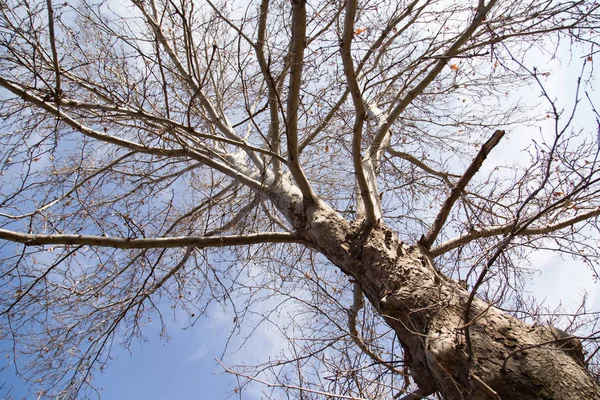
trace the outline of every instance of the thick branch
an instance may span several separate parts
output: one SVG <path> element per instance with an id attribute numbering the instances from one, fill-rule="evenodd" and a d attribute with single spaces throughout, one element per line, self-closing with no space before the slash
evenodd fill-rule
<path id="1" fill-rule="evenodd" d="M 55 89 L 54 98 L 57 103 L 61 102 L 61 97 L 62 93 L 61 84 L 60 69 L 57 50 L 56 45 L 56 38 L 54 26 L 54 11 L 52 5 L 52 0 L 47 0 L 48 16 L 48 21 L 49 37 L 52 53 L 53 60 L 53 65 L 55 72 Z"/>
<path id="2" fill-rule="evenodd" d="M 357 0 L 348 0 L 346 4 L 346 12 L 344 22 L 344 27 L 341 46 L 341 53 L 347 85 L 353 101 L 355 110 L 355 119 L 353 129 L 352 149 L 353 163 L 357 183 L 359 196 L 357 196 L 357 210 L 363 209 L 365 220 L 367 226 L 372 226 L 376 223 L 376 219 L 375 205 L 372 197 L 377 194 L 372 191 L 374 185 L 370 185 L 364 172 L 361 152 L 362 132 L 367 115 L 358 80 L 352 59 L 351 46 L 354 33 L 354 21 L 356 16 L 357 6 Z M 364 216 L 358 215 L 359 219 Z M 360 203 L 365 207 L 363 208 Z"/>
<path id="3" fill-rule="evenodd" d="M 479 238 L 483 238 L 508 234 L 514 229 L 514 222 L 502 225 L 473 230 L 466 234 L 449 240 L 433 248 L 429 253 L 431 257 L 436 257 Z M 518 230 L 515 236 L 524 236 L 545 235 L 565 228 L 593 217 L 600 215 L 600 208 L 595 209 L 554 224 L 550 224 Z"/>
<path id="4" fill-rule="evenodd" d="M 478 171 L 490 152 L 499 142 L 506 132 L 498 130 L 492 136 L 482 147 L 454 188 L 452 190 L 450 195 L 443 204 L 433 224 L 426 235 L 420 239 L 420 243 L 427 249 L 429 249 L 443 227 L 454 204 L 472 178 Z"/>
<path id="5" fill-rule="evenodd" d="M 356 69 L 356 73 L 360 75 L 363 68 L 371 56 L 378 50 L 378 54 L 369 70 L 374 69 L 382 55 L 387 53 L 384 50 L 392 43 L 394 38 L 399 36 L 415 21 L 422 10 L 431 0 L 420 6 L 418 11 L 413 13 L 414 7 L 418 4 L 420 0 L 415 0 L 404 9 L 401 15 L 391 20 L 388 24 L 382 31 L 378 39 L 374 41 L 367 52 L 363 56 Z M 340 98 L 318 125 L 302 142 L 300 146 L 300 153 L 309 144 L 313 141 L 316 136 L 327 126 L 345 102 L 350 91 L 347 86 Z M 411 21 L 401 28 L 397 30 L 395 27 L 408 16 L 412 15 Z M 384 43 L 390 32 L 395 32 L 393 36 Z"/>
<path id="6" fill-rule="evenodd" d="M 280 100 L 277 85 L 270 71 L 268 62 L 265 56 L 265 49 L 267 26 L 267 19 L 269 11 L 269 0 L 262 0 L 260 7 L 260 17 L 258 27 L 257 42 L 255 46 L 257 60 L 268 88 L 269 101 L 268 99 L 270 117 L 269 134 L 270 144 L 274 152 L 278 155 L 280 154 L 280 127 L 279 122 Z M 280 164 L 277 159 L 274 159 L 274 170 L 277 175 L 280 173 Z"/>
<path id="7" fill-rule="evenodd" d="M 133 239 L 86 235 L 61 235 L 27 234 L 8 230 L 0 229 L 0 239 L 24 244 L 28 246 L 39 245 L 67 245 L 105 247 L 121 249 L 143 249 L 188 247 L 192 246 L 198 248 L 219 247 L 265 243 L 306 243 L 305 239 L 297 235 L 283 232 L 273 232 L 231 236 L 213 237 L 184 236 L 180 237 L 146 238 Z"/>
<path id="8" fill-rule="evenodd" d="M 306 38 L 306 5 L 304 0 L 293 0 L 292 5 L 293 14 L 292 27 L 291 58 L 291 64 L 289 78 L 289 89 L 287 103 L 286 133 L 288 154 L 289 168 L 292 175 L 304 197 L 305 200 L 314 199 L 316 196 L 312 190 L 299 162 L 298 139 L 298 112 L 300 100 L 300 94 L 304 53 Z"/>

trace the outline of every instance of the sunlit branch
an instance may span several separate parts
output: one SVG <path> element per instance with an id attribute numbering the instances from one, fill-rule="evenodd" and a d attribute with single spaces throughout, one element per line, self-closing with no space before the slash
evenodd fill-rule
<path id="1" fill-rule="evenodd" d="M 367 115 L 360 87 L 352 58 L 351 46 L 354 35 L 354 21 L 356 16 L 357 6 L 357 0 L 348 0 L 346 3 L 346 12 L 344 20 L 344 26 L 341 45 L 341 58 L 343 62 L 344 72 L 348 88 L 354 104 L 355 114 L 352 142 L 352 150 L 353 166 L 358 187 L 357 203 L 357 211 L 362 211 L 358 213 L 357 218 L 365 218 L 365 222 L 367 227 L 373 226 L 377 221 L 375 205 L 373 198 L 377 194 L 372 191 L 374 183 L 370 185 L 364 172 L 361 152 L 362 132 Z"/>
<path id="2" fill-rule="evenodd" d="M 21 243 L 28 246 L 47 245 L 82 245 L 123 249 L 142 249 L 188 247 L 192 246 L 197 248 L 218 247 L 241 245 L 249 245 L 263 243 L 306 243 L 306 240 L 299 236 L 291 233 L 276 232 L 226 236 L 214 237 L 215 236 L 205 237 L 192 236 L 174 237 L 144 238 L 122 238 L 86 235 L 62 235 L 26 234 L 8 230 L 0 229 L 0 239 Z"/>
<path id="3" fill-rule="evenodd" d="M 172 150 L 148 147 L 141 144 L 112 136 L 87 127 L 83 125 L 41 98 L 30 93 L 18 86 L 8 81 L 0 76 L 0 85 L 14 94 L 20 97 L 24 100 L 41 108 L 54 115 L 74 129 L 80 131 L 84 134 L 95 139 L 108 143 L 114 144 L 118 146 L 136 151 L 155 155 L 186 156 L 185 152 L 178 150 Z"/>
<path id="4" fill-rule="evenodd" d="M 282 111 L 281 100 L 277 89 L 277 85 L 272 75 L 264 53 L 266 40 L 267 23 L 267 19 L 269 12 L 269 0 L 262 0 L 260 6 L 260 13 L 257 36 L 257 41 L 255 47 L 257 60 L 268 88 L 268 100 L 270 117 L 269 134 L 270 144 L 274 152 L 278 155 L 280 154 L 280 135 L 279 112 Z M 280 175 L 281 166 L 278 160 L 274 159 L 274 170 L 276 177 Z"/>
<path id="5" fill-rule="evenodd" d="M 298 140 L 298 115 L 300 100 L 300 94 L 304 56 L 304 52 L 306 37 L 306 5 L 304 0 L 292 0 L 292 27 L 291 50 L 291 65 L 289 75 L 289 89 L 287 101 L 286 132 L 289 168 L 294 179 L 306 201 L 314 200 L 315 195 L 303 171 L 299 161 Z"/>
<path id="6" fill-rule="evenodd" d="M 379 150 L 374 153 L 371 153 L 368 148 L 365 155 L 361 161 L 363 172 L 367 179 L 370 193 L 377 194 L 372 197 L 373 206 L 374 204 L 375 217 L 378 221 L 383 222 L 383 213 L 381 205 L 381 200 L 378 195 L 377 180 L 377 175 L 379 171 L 383 149 L 389 147 L 391 136 L 389 130 L 388 133 L 384 139 L 384 145 Z M 378 127 L 385 123 L 386 117 L 385 113 L 374 104 L 372 103 L 367 103 L 366 117 L 370 120 L 375 120 L 377 128 Z M 357 211 L 362 211 L 359 207 Z M 363 205 L 360 202 L 358 206 Z"/>
<path id="7" fill-rule="evenodd" d="M 52 0 L 47 0 L 48 16 L 48 23 L 49 37 L 51 48 L 53 61 L 53 65 L 55 73 L 55 89 L 54 98 L 57 103 L 60 103 L 62 94 L 61 83 L 60 69 L 57 50 L 56 47 L 56 38 L 54 24 L 54 10 L 52 4 Z"/>
<path id="8" fill-rule="evenodd" d="M 236 141 L 246 142 L 236 134 L 226 117 L 219 114 L 217 110 L 210 100 L 204 92 L 200 84 L 189 71 L 185 68 L 164 34 L 160 25 L 153 16 L 147 13 L 145 8 L 141 2 L 135 1 L 134 3 L 144 15 L 146 20 L 155 33 L 158 40 L 175 66 L 178 72 L 183 76 L 190 87 L 195 97 L 199 99 L 202 106 L 207 112 L 209 116 L 209 122 L 213 124 L 227 137 Z M 265 167 L 260 159 L 254 152 L 246 150 L 256 167 L 261 170 Z M 154 2 L 152 2 L 153 8 L 156 9 Z"/>
<path id="9" fill-rule="evenodd" d="M 371 56 L 378 50 L 379 50 L 371 69 L 375 68 L 379 59 L 386 51 L 382 51 L 393 42 L 393 38 L 398 36 L 413 23 L 415 22 L 419 14 L 430 1 L 429 0 L 424 4 L 420 6 L 418 10 L 407 24 L 400 29 L 384 44 L 386 38 L 390 32 L 394 31 L 395 27 L 414 11 L 414 7 L 418 4 L 420 0 L 415 0 L 409 4 L 399 16 L 388 23 L 381 33 L 378 39 L 376 39 L 362 58 L 356 69 L 356 73 L 364 76 L 363 68 Z M 306 136 L 300 145 L 299 150 L 301 153 L 318 135 L 329 124 L 346 100 L 350 90 L 346 87 L 343 93 L 335 104 L 312 132 Z"/>
<path id="10" fill-rule="evenodd" d="M 492 149 L 497 145 L 504 135 L 505 131 L 497 130 L 492 136 L 482 147 L 465 172 L 453 188 L 449 197 L 444 202 L 427 234 L 422 237 L 420 241 L 424 248 L 429 249 L 443 227 L 454 204 L 458 199 L 472 178 L 478 171 Z"/>
<path id="11" fill-rule="evenodd" d="M 430 254 L 432 257 L 436 257 L 479 238 L 483 238 L 508 234 L 514 229 L 514 223 L 504 224 L 504 225 L 472 230 L 469 233 L 459 237 L 451 239 L 431 249 Z M 518 231 L 515 236 L 531 236 L 548 234 L 560 230 L 578 223 L 600 215 L 600 207 L 557 223 L 531 227 Z"/>
<path id="12" fill-rule="evenodd" d="M 271 122 L 269 130 L 269 138 L 261 136 L 273 151 L 266 150 L 251 146 L 247 148 L 273 157 L 274 173 L 275 180 L 279 179 L 281 167 L 281 162 L 287 165 L 287 160 L 280 156 L 280 144 L 278 112 L 283 112 L 282 100 L 279 96 L 284 81 L 282 78 L 289 68 L 289 64 L 285 66 L 279 78 L 275 79 L 271 75 L 268 64 L 264 56 L 264 50 L 266 27 L 266 18 L 268 14 L 268 0 L 261 5 L 261 16 L 259 22 L 258 42 L 254 43 L 246 34 L 221 12 L 221 10 L 210 1 L 207 2 L 219 18 L 238 33 L 248 44 L 254 48 L 257 54 L 257 59 L 262 72 L 269 89 L 269 99 L 261 110 L 255 113 L 248 111 L 249 116 L 235 125 L 231 127 L 232 131 L 235 127 L 250 121 L 254 123 L 253 118 L 260 113 L 268 108 L 271 116 Z M 260 164 L 259 168 L 263 171 L 264 165 Z M 258 131 L 260 135 L 260 128 L 256 127 Z M 255 161 L 253 154 L 251 158 Z M 281 115 L 284 119 L 286 115 Z"/>
<path id="13" fill-rule="evenodd" d="M 432 175 L 437 176 L 441 178 L 448 183 L 450 184 L 449 177 L 457 178 L 461 177 L 459 175 L 443 172 L 430 167 L 422 161 L 415 157 L 407 153 L 396 150 L 390 147 L 386 147 L 386 152 L 390 154 L 391 156 L 396 157 L 403 159 L 407 161 L 426 172 Z"/>
<path id="14" fill-rule="evenodd" d="M 234 169 L 221 162 L 216 161 L 211 155 L 217 155 L 213 151 L 206 150 L 210 154 L 202 154 L 201 149 L 186 148 L 180 149 L 167 149 L 150 147 L 100 132 L 90 128 L 75 120 L 56 107 L 40 98 L 31 94 L 17 86 L 0 77 L 0 85 L 7 89 L 24 100 L 36 105 L 54 115 L 69 126 L 85 135 L 103 142 L 110 143 L 125 148 L 142 153 L 168 157 L 173 157 L 192 158 L 202 162 L 211 167 L 229 176 L 254 189 L 260 189 L 264 186 L 259 182 L 240 172 L 244 166 L 240 165 L 235 166 L 240 169 Z"/>
<path id="15" fill-rule="evenodd" d="M 285 163 L 286 161 L 283 157 L 268 150 L 248 144 L 246 141 L 232 139 L 217 135 L 199 132 L 188 126 L 183 125 L 172 120 L 148 113 L 140 109 L 133 109 L 126 107 L 107 104 L 99 104 L 87 103 L 69 99 L 63 99 L 61 105 L 66 108 L 89 110 L 93 111 L 96 110 L 125 115 L 160 124 L 167 127 L 178 129 L 186 133 L 200 138 L 212 140 L 236 146 L 242 149 L 262 153 L 273 157 Z"/>

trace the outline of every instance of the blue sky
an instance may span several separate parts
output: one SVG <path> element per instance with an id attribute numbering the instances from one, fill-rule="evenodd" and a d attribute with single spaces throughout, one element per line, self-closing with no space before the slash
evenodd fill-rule
<path id="1" fill-rule="evenodd" d="M 222 335 L 216 335 L 212 329 L 204 329 L 203 320 L 194 326 L 186 330 L 176 327 L 170 330 L 171 339 L 167 341 L 160 338 L 155 334 L 149 334 L 147 342 L 134 342 L 129 351 L 117 346 L 113 354 L 116 358 L 103 373 L 96 372 L 96 385 L 105 388 L 101 397 L 106 400 L 134 399 L 141 398 L 149 400 L 176 399 L 225 399 L 235 386 L 233 378 L 222 373 L 222 369 L 213 358 L 221 356 L 225 339 L 229 331 L 225 329 Z M 27 394 L 25 385 L 15 377 L 12 370 L 0 372 L 0 384 L 5 383 L 7 387 L 13 385 L 12 393 L 18 400 Z M 6 394 L 5 390 L 0 392 L 0 397 Z"/>
<path id="2" fill-rule="evenodd" d="M 285 347 L 285 343 L 276 332 L 262 324 L 247 341 L 246 336 L 255 322 L 252 316 L 245 320 L 229 339 L 233 325 L 232 310 L 214 302 L 207 310 L 206 316 L 198 319 L 192 327 L 187 325 L 188 317 L 182 312 L 171 313 L 168 306 L 162 313 L 168 328 L 169 340 L 159 337 L 160 325 L 157 317 L 144 328 L 145 341 L 134 340 L 129 350 L 115 344 L 111 355 L 113 359 L 103 372 L 95 371 L 95 386 L 104 388 L 101 394 L 103 400 L 140 399 L 150 400 L 175 399 L 211 399 L 240 398 L 232 392 L 237 385 L 236 377 L 226 373 L 214 358 L 220 359 L 227 367 L 246 362 L 250 363 L 264 361 L 276 356 Z M 14 370 L 10 369 L 0 373 L 0 385 L 6 383 L 4 390 L 0 390 L 0 399 L 4 399 L 8 387 L 13 386 L 11 393 L 15 399 L 35 399 L 35 395 L 27 397 L 27 387 L 14 374 Z M 248 400 L 258 399 L 264 386 L 246 387 L 242 392 L 242 398 Z M 258 307 L 275 307 L 269 300 Z M 5 341 L 0 341 L 0 349 L 6 349 L 9 344 Z M 228 351 L 223 355 L 226 344 Z"/>
<path id="3" fill-rule="evenodd" d="M 187 330 L 173 331 L 171 340 L 165 341 L 155 337 L 149 343 L 139 343 L 133 346 L 131 355 L 125 350 L 120 351 L 115 363 L 99 376 L 98 384 L 107 388 L 103 395 L 104 399 L 109 400 L 141 398 L 154 400 L 171 399 L 214 399 L 225 398 L 235 385 L 230 376 L 223 375 L 214 358 L 220 356 L 223 344 L 216 336 L 203 334 L 201 324 Z M 203 357 L 195 357 L 199 348 L 207 348 Z"/>

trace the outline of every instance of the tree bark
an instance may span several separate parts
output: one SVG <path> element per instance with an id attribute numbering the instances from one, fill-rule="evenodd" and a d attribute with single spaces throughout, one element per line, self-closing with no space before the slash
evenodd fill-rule
<path id="1" fill-rule="evenodd" d="M 470 360 L 466 349 L 463 318 L 469 294 L 461 285 L 440 273 L 422 248 L 405 244 L 387 226 L 379 225 L 365 232 L 360 223 L 348 222 L 326 205 L 318 200 L 305 205 L 303 216 L 296 212 L 302 207 L 286 207 L 288 211 L 295 210 L 289 218 L 308 241 L 334 264 L 358 283 L 369 301 L 395 331 L 402 345 L 412 376 L 423 392 L 440 392 L 445 399 L 600 399 L 600 387 L 590 376 L 580 361 L 563 351 L 548 327 L 528 325 L 477 299 L 472 302 L 469 329 L 473 356 Z"/>

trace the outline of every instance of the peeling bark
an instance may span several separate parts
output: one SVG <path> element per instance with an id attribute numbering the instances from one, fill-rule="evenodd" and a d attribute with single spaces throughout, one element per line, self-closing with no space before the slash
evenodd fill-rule
<path id="1" fill-rule="evenodd" d="M 371 303 L 395 331 L 401 342 L 412 377 L 424 393 L 440 392 L 445 399 L 587 399 L 600 398 L 600 388 L 577 359 L 561 349 L 551 330 L 546 327 L 530 326 L 502 312 L 493 306 L 477 299 L 472 304 L 470 329 L 474 358 L 469 359 L 464 340 L 463 317 L 469 294 L 460 284 L 446 277 L 438 271 L 423 247 L 404 244 L 394 232 L 384 226 L 377 226 L 365 232 L 360 224 L 346 221 L 321 201 L 307 205 L 305 219 L 297 215 L 290 220 L 305 222 L 296 226 L 302 235 L 334 264 L 355 280 Z M 300 208 L 287 206 L 288 210 Z"/>

